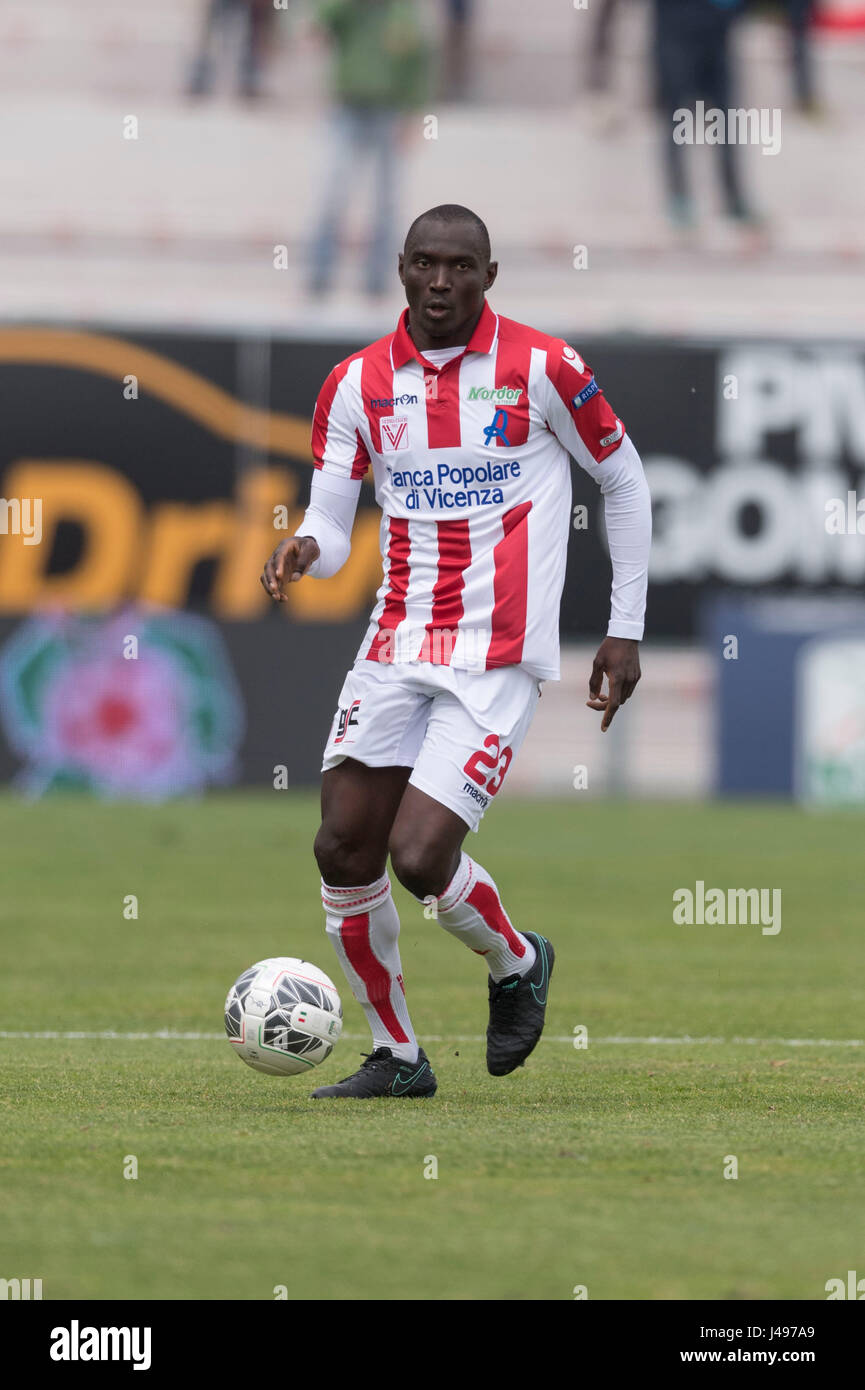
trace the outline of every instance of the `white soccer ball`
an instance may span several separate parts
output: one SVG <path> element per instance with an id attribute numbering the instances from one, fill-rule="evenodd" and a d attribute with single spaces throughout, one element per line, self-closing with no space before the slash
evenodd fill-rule
<path id="1" fill-rule="evenodd" d="M 311 1069 L 328 1058 L 342 1031 L 342 1007 L 339 995 L 331 979 L 312 963 L 295 958 L 275 957 L 258 962 L 243 973 L 231 988 L 226 999 L 224 1017 L 227 1036 L 239 1057 L 252 1068 L 273 1075 L 295 1075 Z"/>

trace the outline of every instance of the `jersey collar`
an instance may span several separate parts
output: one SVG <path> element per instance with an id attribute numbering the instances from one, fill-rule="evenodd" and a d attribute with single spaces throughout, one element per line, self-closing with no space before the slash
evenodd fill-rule
<path id="1" fill-rule="evenodd" d="M 402 313 L 391 343 L 391 359 L 393 368 L 398 369 L 414 358 L 433 371 L 437 370 L 432 364 L 427 362 L 409 335 L 408 328 L 409 311 L 407 307 Z M 465 350 L 482 353 L 489 353 L 493 350 L 497 335 L 498 317 L 485 300 L 481 314 Z"/>

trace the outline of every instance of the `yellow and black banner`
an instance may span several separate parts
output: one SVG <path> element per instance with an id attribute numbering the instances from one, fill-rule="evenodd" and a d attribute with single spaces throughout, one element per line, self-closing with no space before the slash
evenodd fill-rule
<path id="1" fill-rule="evenodd" d="M 82 784 L 118 794 L 161 794 L 233 781 L 313 780 L 342 675 L 355 651 L 380 580 L 379 517 L 371 486 L 363 489 L 350 558 L 335 578 L 292 586 L 287 604 L 273 605 L 258 584 L 262 564 L 281 537 L 294 533 L 309 495 L 311 418 L 318 390 L 332 365 L 363 345 L 359 340 L 325 341 L 8 325 L 0 329 L 0 779 L 19 774 L 34 790 Z M 703 599 L 717 591 L 859 592 L 864 579 L 865 485 L 865 355 L 854 345 L 733 342 L 695 344 L 631 339 L 589 342 L 573 337 L 641 452 L 653 496 L 656 520 L 647 627 L 648 638 L 696 638 Z M 563 638 L 600 638 L 607 626 L 611 578 L 598 491 L 590 479 L 574 465 L 574 518 L 561 622 Z"/>

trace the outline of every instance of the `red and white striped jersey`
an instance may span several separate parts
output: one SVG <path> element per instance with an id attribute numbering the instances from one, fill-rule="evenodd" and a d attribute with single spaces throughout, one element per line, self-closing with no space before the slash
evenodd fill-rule
<path id="1" fill-rule="evenodd" d="M 441 368 L 423 357 L 409 336 L 406 310 L 395 331 L 335 366 L 320 392 L 313 423 L 313 454 L 322 479 L 361 479 L 371 466 L 381 517 L 383 579 L 359 655 L 372 660 L 402 662 L 432 661 L 474 671 L 516 664 L 541 679 L 559 677 L 559 608 L 564 580 L 571 511 L 570 455 L 601 484 L 616 473 L 615 456 L 626 436 L 623 423 L 610 408 L 591 371 L 568 343 L 499 316 L 486 304 L 467 347 Z M 620 622 L 613 635 L 642 637 L 642 613 L 637 620 Z"/>

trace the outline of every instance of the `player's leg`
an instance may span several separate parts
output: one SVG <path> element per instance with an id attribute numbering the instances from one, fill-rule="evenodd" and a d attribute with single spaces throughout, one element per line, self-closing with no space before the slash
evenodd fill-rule
<path id="1" fill-rule="evenodd" d="M 429 701 L 373 665 L 348 673 L 325 754 L 322 788 L 322 823 L 314 846 L 321 874 L 326 928 L 352 992 L 364 1011 L 373 1037 L 373 1052 L 356 1075 L 314 1092 L 316 1098 L 432 1095 L 437 1087 L 424 1052 L 418 1046 L 406 1003 L 398 941 L 400 925 L 386 869 L 390 831 L 422 736 Z"/>
<path id="2" fill-rule="evenodd" d="M 386 869 L 387 848 L 391 826 L 411 769 L 406 767 L 370 768 L 351 758 L 325 772 L 322 781 L 322 824 L 314 845 L 322 881 L 322 899 L 326 915 L 326 930 L 354 995 L 363 1008 L 372 1033 L 374 1050 L 387 1046 L 395 1056 L 414 1062 L 418 1055 L 418 1045 L 406 1006 L 398 944 L 400 925 Z"/>
<path id="3" fill-rule="evenodd" d="M 410 767 L 380 767 L 368 766 L 352 757 L 347 758 L 323 772 L 321 787 L 321 825 L 314 844 L 314 852 L 324 880 L 335 888 L 346 889 L 353 884 L 374 882 L 385 872 L 390 832 L 411 771 Z"/>
<path id="4" fill-rule="evenodd" d="M 422 901 L 435 903 L 435 915 L 440 925 L 485 959 L 489 973 L 490 1020 L 487 1035 L 487 1064 L 491 1074 L 504 1075 L 520 1065 L 535 1046 L 542 1031 L 554 953 L 548 940 L 536 932 L 520 933 L 509 918 L 494 880 L 461 846 L 467 830 L 476 829 L 485 810 L 500 789 L 506 773 L 528 730 L 539 697 L 539 683 L 517 667 L 497 672 L 452 672 L 452 689 L 435 697 L 421 748 L 393 826 L 390 845 L 393 870 L 402 883 Z"/>
<path id="5" fill-rule="evenodd" d="M 489 974 L 494 981 L 528 973 L 535 961 L 534 943 L 515 929 L 503 906 L 497 886 L 487 871 L 461 848 L 471 824 L 431 794 L 411 784 L 405 790 L 393 828 L 390 845 L 392 866 L 397 879 L 417 898 L 435 909 L 436 921 L 471 950 L 485 958 Z"/>

